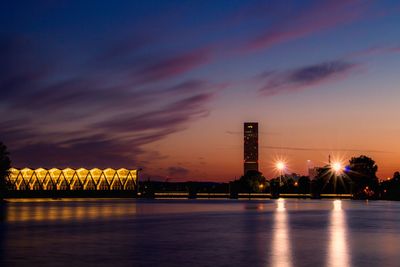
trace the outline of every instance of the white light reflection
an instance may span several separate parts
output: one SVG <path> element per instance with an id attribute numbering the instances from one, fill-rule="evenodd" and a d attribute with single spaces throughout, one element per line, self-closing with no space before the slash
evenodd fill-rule
<path id="1" fill-rule="evenodd" d="M 329 230 L 330 236 L 328 257 L 327 266 L 332 267 L 343 267 L 350 266 L 349 259 L 349 255 L 347 245 L 347 226 L 346 221 L 345 214 L 342 208 L 342 204 L 341 200 L 334 200 L 333 203 L 333 209 L 331 213 L 330 223 Z"/>
<path id="2" fill-rule="evenodd" d="M 290 245 L 289 228 L 287 218 L 287 212 L 285 206 L 285 199 L 277 199 L 277 206 L 276 211 L 274 215 L 274 222 L 272 246 L 271 262 L 271 266 L 276 267 L 291 267 L 292 265 L 291 247 Z"/>

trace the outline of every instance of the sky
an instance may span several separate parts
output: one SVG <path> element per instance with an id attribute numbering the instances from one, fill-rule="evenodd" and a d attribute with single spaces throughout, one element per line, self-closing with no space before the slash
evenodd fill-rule
<path id="1" fill-rule="evenodd" d="M 14 167 L 31 167 L 142 168 L 145 179 L 180 181 L 228 181 L 241 176 L 243 171 L 243 122 L 254 121 L 259 122 L 259 169 L 268 179 L 277 176 L 273 163 L 282 158 L 286 163 L 288 172 L 307 174 L 307 167 L 325 165 L 329 155 L 346 162 L 353 156 L 366 155 L 377 161 L 379 178 L 391 177 L 400 167 L 400 125 L 399 121 L 400 79 L 400 3 L 396 1 L 343 0 L 325 1 L 240 1 L 236 0 L 200 1 L 5 1 L 0 5 L 0 140 L 8 146 Z"/>

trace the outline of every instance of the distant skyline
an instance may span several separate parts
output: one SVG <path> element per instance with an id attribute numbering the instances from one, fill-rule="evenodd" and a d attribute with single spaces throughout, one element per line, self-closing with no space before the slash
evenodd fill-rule
<path id="1" fill-rule="evenodd" d="M 379 166 L 379 178 L 391 177 L 400 167 L 400 126 L 399 122 L 400 76 L 400 3 L 394 0 L 372 1 L 353 0 L 309 1 L 150 1 L 11 1 L 2 4 L 0 12 L 0 138 L 9 148 L 14 167 L 28 167 L 143 168 L 145 177 L 175 181 L 197 180 L 202 181 L 228 181 L 243 174 L 243 123 L 247 121 L 259 122 L 259 170 L 269 178 L 276 176 L 273 165 L 276 159 L 286 159 L 289 172 L 307 174 L 307 166 L 321 166 L 328 161 L 329 154 L 346 162 L 353 156 L 366 155 L 373 158 Z"/>

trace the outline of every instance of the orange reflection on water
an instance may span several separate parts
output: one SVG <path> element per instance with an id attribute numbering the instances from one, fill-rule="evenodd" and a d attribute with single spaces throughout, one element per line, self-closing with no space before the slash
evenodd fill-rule
<path id="1" fill-rule="evenodd" d="M 10 204 L 7 210 L 6 219 L 7 222 L 30 222 L 59 221 L 67 221 L 90 220 L 105 218 L 115 218 L 125 216 L 133 215 L 137 212 L 135 203 L 119 203 L 116 205 L 112 203 L 104 202 L 79 204 L 76 202 L 64 202 L 60 201 L 55 203 L 48 202 L 32 203 L 14 203 Z"/>
<path id="2" fill-rule="evenodd" d="M 285 204 L 285 199 L 278 199 L 277 202 L 276 212 L 274 214 L 274 221 L 273 236 L 272 245 L 271 266 L 276 267 L 291 267 L 292 265 L 291 244 L 290 246 L 289 228 L 286 209 Z"/>
<path id="3" fill-rule="evenodd" d="M 350 266 L 349 258 L 349 254 L 347 240 L 347 227 L 345 214 L 342 208 L 342 200 L 334 200 L 333 203 L 333 209 L 331 215 L 329 230 L 329 246 L 327 266 L 332 267 L 345 267 Z"/>

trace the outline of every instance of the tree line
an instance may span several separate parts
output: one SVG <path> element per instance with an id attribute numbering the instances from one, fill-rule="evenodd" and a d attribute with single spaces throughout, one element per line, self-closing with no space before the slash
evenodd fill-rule
<path id="1" fill-rule="evenodd" d="M 378 167 L 373 159 L 364 155 L 350 158 L 348 165 L 339 171 L 334 169 L 330 164 L 317 169 L 316 177 L 313 179 L 307 176 L 298 176 L 294 174 L 288 175 L 287 174 L 268 180 L 259 171 L 249 171 L 239 179 L 231 182 L 231 187 L 235 192 L 262 193 L 270 193 L 274 196 L 279 196 L 279 194 L 299 194 L 310 195 L 315 198 L 319 198 L 324 194 L 351 194 L 354 199 L 381 199 L 400 200 L 400 172 L 395 172 L 392 178 L 381 182 L 376 175 Z"/>

